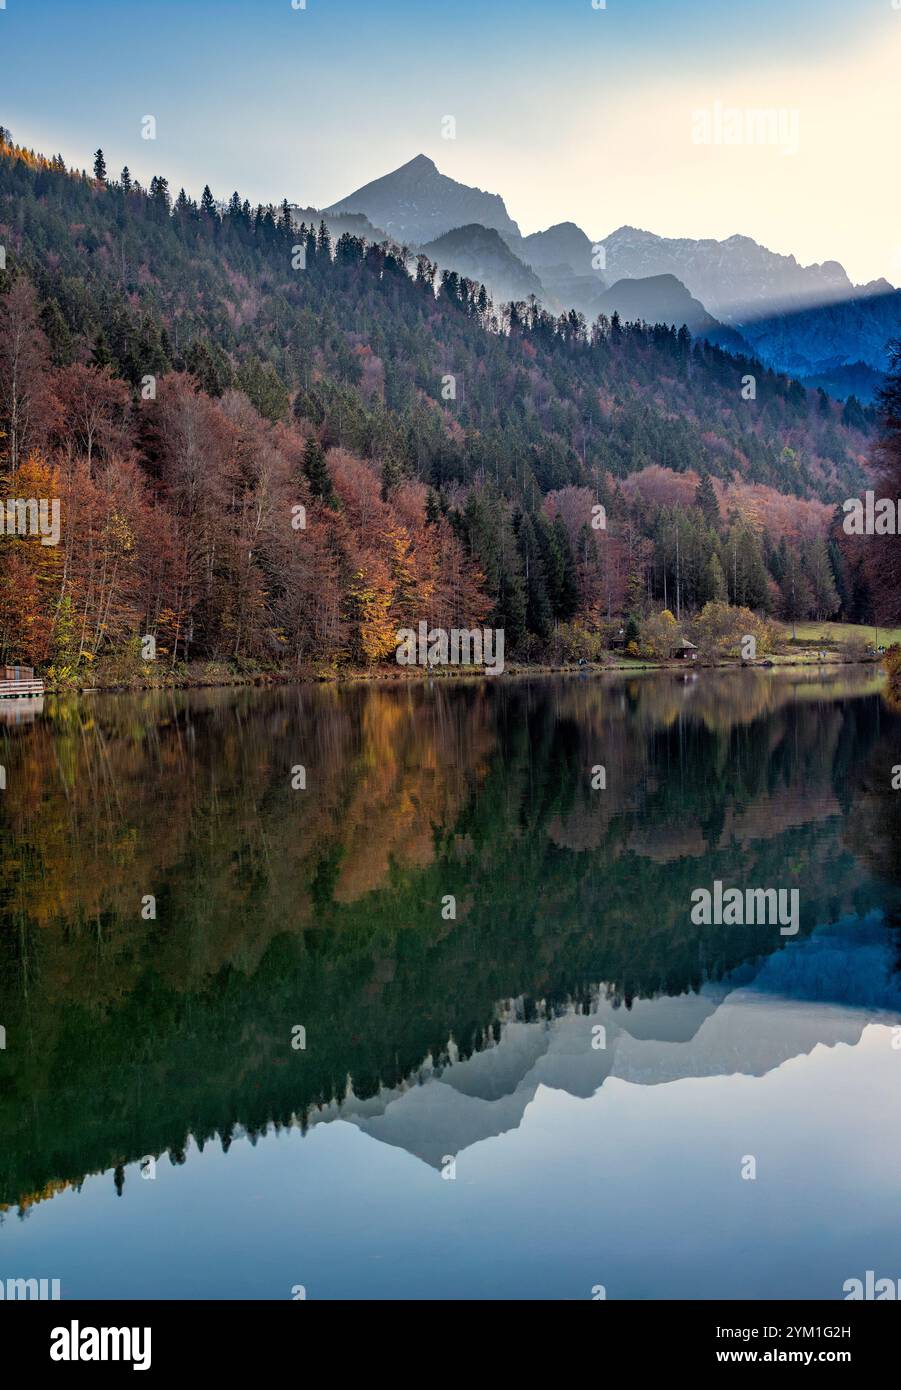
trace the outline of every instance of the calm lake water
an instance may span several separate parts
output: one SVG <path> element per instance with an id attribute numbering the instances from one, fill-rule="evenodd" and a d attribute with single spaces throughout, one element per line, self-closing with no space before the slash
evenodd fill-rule
<path id="1" fill-rule="evenodd" d="M 97 696 L 1 715 L 0 1016 L 0 1278 L 60 1278 L 63 1297 L 266 1298 L 534 1298 L 704 1298 L 842 1298 L 846 1279 L 901 1276 L 901 912 L 901 793 L 890 786 L 901 757 L 901 726 L 868 669 L 835 676 L 745 672 Z M 774 925 L 694 925 L 691 893 L 719 881 L 727 886 L 798 889 L 799 930 L 791 937 Z"/>

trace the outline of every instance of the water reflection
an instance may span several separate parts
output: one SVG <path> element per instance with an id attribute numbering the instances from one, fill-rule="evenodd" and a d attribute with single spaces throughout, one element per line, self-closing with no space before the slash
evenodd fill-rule
<path id="1" fill-rule="evenodd" d="M 687 1077 L 760 1076 L 820 1046 L 857 1045 L 867 1024 L 898 1020 L 897 888 L 901 880 L 899 802 L 890 791 L 901 726 L 868 673 L 832 677 L 725 671 L 687 682 L 681 676 L 222 691 L 51 701 L 33 725 L 0 730 L 4 851 L 0 879 L 0 1018 L 8 1038 L 0 1059 L 0 1201 L 22 1211 L 97 1172 L 112 1171 L 121 1190 L 126 1164 L 166 1152 L 179 1164 L 190 1145 L 296 1126 L 304 1132 L 339 1118 L 435 1167 L 477 1142 L 515 1130 L 542 1087 L 586 1098 L 613 1080 L 649 1088 Z M 715 880 L 798 888 L 802 931 L 792 942 L 762 927 L 693 926 L 690 892 Z M 592 790 L 592 768 L 605 767 L 606 789 Z M 306 1049 L 291 1048 L 294 1026 L 305 1028 Z M 305 767 L 305 790 L 291 785 L 297 766 Z M 448 894 L 456 899 L 455 919 L 441 913 Z"/>
<path id="2" fill-rule="evenodd" d="M 14 726 L 33 723 L 44 711 L 44 697 L 39 695 L 34 697 L 0 699 L 0 725 Z"/>

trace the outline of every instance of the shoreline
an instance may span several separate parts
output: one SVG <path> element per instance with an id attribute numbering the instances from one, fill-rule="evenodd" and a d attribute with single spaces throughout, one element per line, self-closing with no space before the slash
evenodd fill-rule
<path id="1" fill-rule="evenodd" d="M 113 681 L 86 686 L 45 685 L 44 694 L 56 696 L 121 693 L 136 694 L 158 691 L 316 685 L 398 682 L 421 682 L 425 680 L 482 680 L 489 682 L 540 676 L 621 674 L 654 672 L 683 673 L 717 670 L 820 671 L 843 669 L 855 666 L 884 667 L 881 659 L 844 657 L 832 654 L 826 659 L 776 653 L 763 660 L 745 661 L 735 658 L 696 661 L 624 659 L 582 665 L 541 663 L 527 664 L 509 663 L 501 673 L 489 674 L 479 667 L 380 667 L 323 673 L 314 670 L 198 673 L 175 673 L 162 681 Z"/>

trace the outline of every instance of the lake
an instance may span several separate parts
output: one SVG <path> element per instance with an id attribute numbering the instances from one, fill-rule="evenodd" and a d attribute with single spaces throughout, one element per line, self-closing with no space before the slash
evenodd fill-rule
<path id="1" fill-rule="evenodd" d="M 445 1299 L 842 1298 L 846 1280 L 901 1276 L 901 792 L 892 789 L 901 729 L 869 667 L 835 672 L 738 671 L 386 683 L 49 698 L 26 712 L 0 711 L 0 828 L 0 1278 L 59 1278 L 63 1298 Z M 796 931 L 772 921 L 694 921 L 693 894 L 714 886 L 797 892 Z"/>

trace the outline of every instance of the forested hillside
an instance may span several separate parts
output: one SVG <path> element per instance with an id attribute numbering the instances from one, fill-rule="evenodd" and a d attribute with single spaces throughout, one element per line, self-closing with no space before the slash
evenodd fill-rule
<path id="1" fill-rule="evenodd" d="M 166 667 L 197 661 L 341 669 L 390 657 L 399 626 L 491 624 L 505 629 L 509 653 L 534 658 L 665 604 L 681 617 L 716 599 L 790 617 L 868 617 L 873 598 L 862 565 L 850 565 L 828 530 L 836 507 L 863 487 L 876 416 L 851 399 L 844 405 L 669 326 L 551 316 L 536 302 L 495 306 L 482 286 L 395 247 L 343 236 L 333 246 L 325 226 L 293 225 L 288 205 L 252 208 L 236 193 L 223 214 L 207 188 L 199 205 L 156 176 L 145 190 L 125 171 L 112 180 L 98 150 L 92 177 L 18 147 L 4 130 L 0 134 L 0 237 L 7 263 L 0 275 L 0 464 L 7 496 L 61 499 L 62 538 L 55 548 L 30 537 L 0 536 L 0 659 L 33 661 L 59 680 L 80 680 L 98 662 L 140 665 L 139 638 L 152 633 Z"/>

